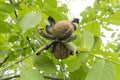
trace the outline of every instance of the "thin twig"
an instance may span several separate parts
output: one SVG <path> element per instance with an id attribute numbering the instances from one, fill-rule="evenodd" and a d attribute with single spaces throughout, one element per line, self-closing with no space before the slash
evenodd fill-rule
<path id="1" fill-rule="evenodd" d="M 14 13 L 17 20 L 18 16 L 17 11 L 14 9 Z M 11 0 L 9 0 L 10 4 L 13 4 L 13 1 Z"/>
<path id="2" fill-rule="evenodd" d="M 17 75 L 13 76 L 1 79 L 0 80 L 9 80 L 15 78 L 20 77 L 20 75 Z"/>
<path id="3" fill-rule="evenodd" d="M 17 10 L 14 10 L 14 13 L 17 20 L 18 18 Z"/>
<path id="4" fill-rule="evenodd" d="M 43 44 L 35 34 L 33 30 L 32 33 L 32 34 L 37 41 L 38 41 L 40 45 L 44 45 Z"/>
<path id="5" fill-rule="evenodd" d="M 28 36 L 26 38 L 29 44 L 31 49 L 32 49 L 33 52 L 35 52 L 35 50 L 32 46 L 30 42 L 30 40 Z"/>
<path id="6" fill-rule="evenodd" d="M 68 78 L 65 79 L 61 78 L 57 78 L 49 76 L 42 76 L 45 78 L 53 80 L 71 80 Z"/>
<path id="7" fill-rule="evenodd" d="M 0 67 L 6 62 L 9 57 L 7 57 L 9 56 L 5 57 L 3 61 L 0 63 Z"/>

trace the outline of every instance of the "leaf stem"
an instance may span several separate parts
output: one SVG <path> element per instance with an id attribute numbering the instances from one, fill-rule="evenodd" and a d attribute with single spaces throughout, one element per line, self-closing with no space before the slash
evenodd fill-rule
<path id="1" fill-rule="evenodd" d="M 103 59 L 110 62 L 115 64 L 120 65 L 120 63 L 114 61 L 106 58 L 103 58 L 99 56 L 89 53 L 88 54 L 94 57 L 96 57 L 102 59 Z"/>
<path id="2" fill-rule="evenodd" d="M 34 32 L 33 30 L 32 33 L 32 34 L 37 41 L 38 41 L 40 45 L 43 45 L 42 41 L 39 40 L 39 39 Z"/>

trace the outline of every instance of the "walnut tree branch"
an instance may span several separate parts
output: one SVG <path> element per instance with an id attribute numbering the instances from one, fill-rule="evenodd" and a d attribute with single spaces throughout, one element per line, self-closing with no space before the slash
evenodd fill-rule
<path id="1" fill-rule="evenodd" d="M 1 79 L 0 80 L 9 80 L 15 78 L 20 77 L 20 75 L 17 75 L 13 76 Z"/>
<path id="2" fill-rule="evenodd" d="M 57 78 L 49 76 L 42 76 L 45 78 L 53 80 L 71 80 L 68 78 L 65 79 L 61 78 Z"/>
<path id="3" fill-rule="evenodd" d="M 18 60 L 12 63 L 5 67 L 1 69 L 0 68 L 0 72 L 1 72 L 11 67 L 12 66 L 13 66 L 18 63 L 21 62 L 26 59 L 36 54 L 37 55 L 39 55 L 41 52 L 42 51 L 45 49 L 46 49 L 52 45 L 52 44 L 56 42 L 57 41 L 52 41 L 42 46 L 36 51 L 35 50 L 34 54 L 32 54 L 25 56 L 25 57 Z"/>
<path id="4" fill-rule="evenodd" d="M 57 42 L 58 41 L 54 41 L 54 40 L 48 43 L 49 44 L 44 45 L 38 49 L 35 53 L 37 55 L 39 55 L 41 51 L 44 51 L 42 50 L 47 49 L 51 46 L 53 46 L 51 45 Z"/>

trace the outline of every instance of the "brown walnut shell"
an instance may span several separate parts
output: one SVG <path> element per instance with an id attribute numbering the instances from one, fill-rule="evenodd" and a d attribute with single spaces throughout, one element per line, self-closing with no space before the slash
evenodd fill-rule
<path id="1" fill-rule="evenodd" d="M 74 30 L 74 26 L 69 22 L 65 20 L 63 20 L 59 22 L 54 25 L 53 30 L 53 35 L 54 35 L 59 39 L 64 40 L 70 37 L 72 34 Z"/>
<path id="2" fill-rule="evenodd" d="M 62 42 L 60 42 L 56 43 L 53 47 L 53 51 L 54 55 L 57 59 L 63 59 L 68 58 L 69 55 L 72 54 L 72 53 L 73 52 L 66 48 L 66 47 Z"/>

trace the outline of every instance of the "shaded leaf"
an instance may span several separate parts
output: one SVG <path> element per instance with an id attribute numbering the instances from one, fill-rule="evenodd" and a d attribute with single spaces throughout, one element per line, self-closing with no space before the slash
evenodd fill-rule
<path id="1" fill-rule="evenodd" d="M 76 39 L 72 42 L 78 47 L 80 47 L 81 42 L 80 44 L 81 34 L 80 35 L 81 31 L 82 30 L 78 29 L 75 31 L 75 34 L 77 34 L 77 39 Z"/>
<path id="2" fill-rule="evenodd" d="M 84 78 L 86 74 L 82 68 L 79 68 L 79 69 L 73 72 L 70 72 L 70 76 L 71 80 L 84 80 Z"/>
<path id="3" fill-rule="evenodd" d="M 1 2 L 0 5 L 0 11 L 7 12 L 8 13 L 12 12 L 16 9 L 21 9 L 20 4 L 21 3 L 8 4 L 7 4 L 3 2 Z"/>
<path id="4" fill-rule="evenodd" d="M 94 44 L 93 49 L 98 49 L 99 50 L 101 48 L 102 42 L 101 38 L 99 37 L 94 37 Z"/>
<path id="5" fill-rule="evenodd" d="M 13 42 L 17 40 L 19 37 L 17 34 L 13 34 L 15 35 L 11 35 L 9 39 L 9 42 Z"/>
<path id="6" fill-rule="evenodd" d="M 72 72 L 79 69 L 84 61 L 87 59 L 88 55 L 89 54 L 83 53 L 79 53 L 77 57 L 73 59 L 69 60 L 66 61 L 68 62 L 65 62 L 68 66 L 67 70 L 70 72 Z"/>
<path id="7" fill-rule="evenodd" d="M 57 70 L 54 63 L 53 62 L 50 58 L 44 55 L 40 55 L 38 56 L 34 56 L 33 58 L 34 62 L 33 63 L 36 68 L 40 70 L 45 71 L 43 72 L 47 74 L 51 73 L 51 74 L 56 72 Z"/>
<path id="8" fill-rule="evenodd" d="M 0 21 L 0 33 L 9 33 L 10 31 L 9 25 L 5 22 L 1 20 Z"/>

